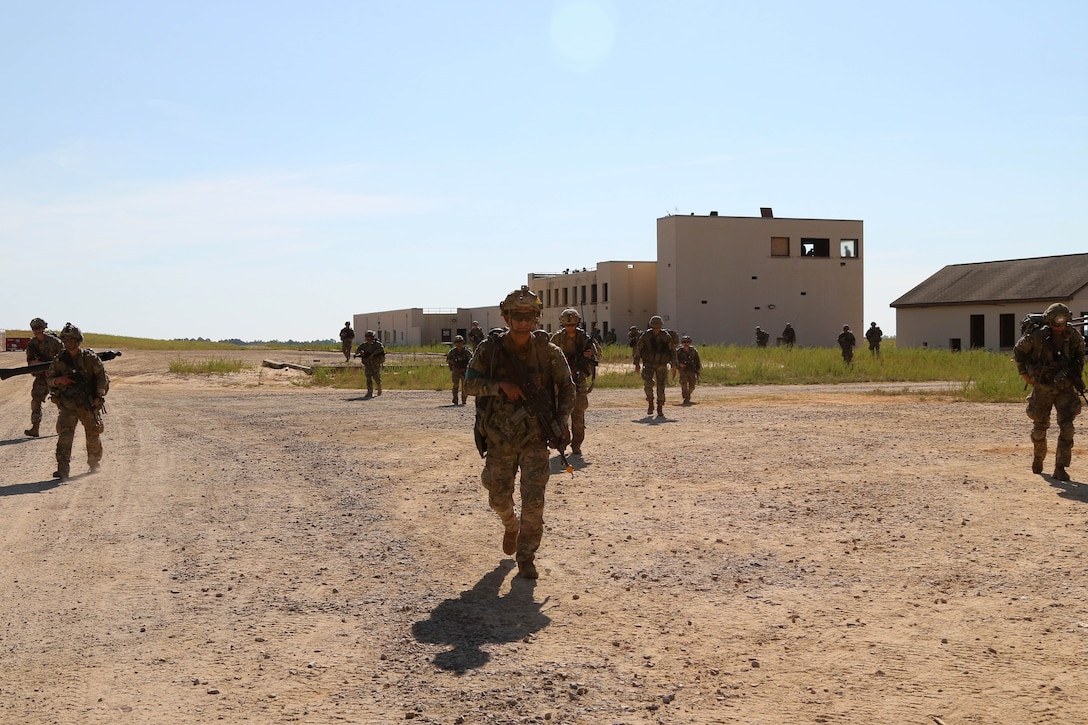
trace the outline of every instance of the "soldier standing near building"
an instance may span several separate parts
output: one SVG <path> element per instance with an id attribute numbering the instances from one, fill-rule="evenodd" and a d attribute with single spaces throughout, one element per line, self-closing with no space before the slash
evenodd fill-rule
<path id="1" fill-rule="evenodd" d="M 675 375 L 677 367 L 676 345 L 670 332 L 663 328 L 663 319 L 655 314 L 649 321 L 649 329 L 645 330 L 639 337 L 633 353 L 633 362 L 636 372 L 641 372 L 644 385 L 644 390 L 648 405 L 647 415 L 652 415 L 654 411 L 654 388 L 656 379 L 657 397 L 657 417 L 664 417 L 663 407 L 665 400 L 665 389 L 667 381 L 666 367 L 670 367 Z"/>
<path id="2" fill-rule="evenodd" d="M 367 386 L 367 393 L 363 399 L 371 399 L 375 394 L 375 387 L 377 396 L 382 395 L 382 369 L 385 359 L 384 345 L 377 338 L 374 331 L 366 330 L 364 337 L 364 342 L 359 345 L 355 354 L 359 357 L 364 368 Z"/>
<path id="3" fill-rule="evenodd" d="M 479 322 L 474 320 L 471 324 L 471 328 L 468 332 L 468 341 L 473 351 L 482 342 L 485 336 L 484 332 L 480 327 Z"/>
<path id="4" fill-rule="evenodd" d="M 679 371 L 679 376 L 684 405 L 690 405 L 692 394 L 698 382 L 701 371 L 701 360 L 697 349 L 692 346 L 692 338 L 685 334 L 681 339 L 681 346 L 677 351 L 677 360 Z"/>
<path id="5" fill-rule="evenodd" d="M 769 333 L 763 330 L 760 326 L 756 326 L 755 330 L 755 334 L 757 347 L 766 348 L 770 337 Z"/>
<path id="6" fill-rule="evenodd" d="M 837 338 L 837 342 L 840 347 L 843 360 L 848 364 L 852 363 L 853 349 L 856 345 L 856 339 L 854 335 L 850 330 L 849 325 L 843 325 L 842 331 Z"/>
<path id="7" fill-rule="evenodd" d="M 870 328 L 866 331 L 865 336 L 869 346 L 869 350 L 872 355 L 879 355 L 880 351 L 880 345 L 883 335 L 882 330 L 878 327 L 876 322 L 871 322 Z"/>
<path id="8" fill-rule="evenodd" d="M 581 455 L 581 446 L 585 437 L 585 412 L 589 407 L 588 395 L 592 388 L 601 351 L 597 341 L 587 336 L 584 330 L 578 326 L 582 316 L 575 308 L 567 308 L 559 315 L 562 328 L 551 336 L 551 342 L 562 350 L 567 361 L 576 390 L 576 401 L 571 417 L 571 450 L 573 454 Z"/>
<path id="9" fill-rule="evenodd" d="M 1085 341 L 1078 328 L 1067 325 L 1072 315 L 1067 307 L 1059 302 L 1048 306 L 1044 316 L 1045 325 L 1027 331 L 1014 346 L 1014 358 L 1019 374 L 1033 390 L 1028 398 L 1027 415 L 1034 425 L 1030 436 L 1034 446 L 1032 472 L 1040 475 L 1047 452 L 1047 433 L 1050 423 L 1051 407 L 1056 410 L 1059 433 L 1055 456 L 1054 478 L 1061 481 L 1069 481 L 1070 477 L 1066 470 L 1070 463 L 1074 436 L 1074 419 L 1081 412 L 1082 406 L 1080 395 L 1085 390 L 1082 376 L 1085 357 Z"/>
<path id="10" fill-rule="evenodd" d="M 575 404 L 576 392 L 566 360 L 561 350 L 549 342 L 547 333 L 535 330 L 543 305 L 535 292 L 524 286 L 508 295 L 499 306 L 508 330 L 493 331 L 474 352 L 465 380 L 468 393 L 477 397 L 475 432 L 478 448 L 486 460 L 481 480 L 489 495 L 489 504 L 504 524 L 502 547 L 505 554 L 515 554 L 521 577 L 535 579 L 539 576 L 534 561 L 542 538 L 545 488 L 550 475 L 549 442 L 561 449 L 569 439 L 569 418 Z M 513 495 L 516 474 L 520 468 L 521 520 L 515 512 Z M 550 431 L 543 429 L 541 417 L 548 419 Z"/>
<path id="11" fill-rule="evenodd" d="M 464 379 L 471 357 L 471 353 L 465 346 L 464 336 L 458 335 L 454 338 L 453 347 L 447 352 L 446 361 L 451 372 L 453 405 L 457 405 L 460 390 L 460 402 L 463 406 L 467 401 L 467 393 L 464 388 Z"/>
<path id="12" fill-rule="evenodd" d="M 340 332 L 341 350 L 345 358 L 345 362 L 350 362 L 352 346 L 355 338 L 355 334 L 350 322 L 346 321 L 343 328 Z"/>
<path id="13" fill-rule="evenodd" d="M 36 317 L 29 323 L 33 334 L 26 350 L 27 366 L 45 362 L 51 362 L 56 356 L 64 350 L 64 345 L 60 339 L 51 333 L 46 333 L 47 323 L 41 318 Z M 40 436 L 40 424 L 42 417 L 42 405 L 49 393 L 46 377 L 46 371 L 32 373 L 33 381 L 31 392 L 31 427 L 23 432 L 26 436 L 35 437 Z"/>
<path id="14" fill-rule="evenodd" d="M 783 340 L 787 348 L 792 348 L 796 341 L 796 333 L 791 323 L 787 323 L 782 333 Z"/>
<path id="15" fill-rule="evenodd" d="M 635 348 L 640 334 L 640 332 L 637 327 L 633 325 L 629 327 L 628 338 L 628 344 L 633 352 Z"/>
<path id="16" fill-rule="evenodd" d="M 104 400 L 109 388 L 109 378 L 99 357 L 91 350 L 81 348 L 83 337 L 79 328 L 67 323 L 59 335 L 65 350 L 54 358 L 46 376 L 51 398 L 58 407 L 56 456 L 57 469 L 52 476 L 63 480 L 69 478 L 71 453 L 77 424 L 82 423 L 85 431 L 88 461 L 91 473 L 98 472 L 103 452 L 100 436 L 104 429 L 102 416 L 105 411 Z"/>

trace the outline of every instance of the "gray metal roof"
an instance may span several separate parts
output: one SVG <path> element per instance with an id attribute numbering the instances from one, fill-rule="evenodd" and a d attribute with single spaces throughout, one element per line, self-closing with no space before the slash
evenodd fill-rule
<path id="1" fill-rule="evenodd" d="M 1068 300 L 1088 284 L 1088 253 L 1023 259 L 948 265 L 890 304 L 892 308 L 963 304 L 983 304 L 1008 302 Z"/>

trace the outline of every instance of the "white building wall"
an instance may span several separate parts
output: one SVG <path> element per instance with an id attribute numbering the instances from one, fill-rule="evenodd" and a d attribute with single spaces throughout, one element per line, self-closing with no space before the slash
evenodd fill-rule
<path id="1" fill-rule="evenodd" d="M 993 351 L 1011 349 L 1020 335 L 1020 322 L 1029 314 L 1043 312 L 1054 300 L 997 304 L 954 305 L 898 308 L 896 312 L 896 347 L 923 347 L 937 349 L 956 349 L 968 350 L 972 348 L 972 316 L 982 316 L 981 332 L 982 338 L 979 348 Z M 1077 317 L 1088 315 L 1088 293 L 1063 301 Z M 1010 343 L 1008 334 L 1002 341 L 1001 322 L 1002 315 L 1011 315 L 1014 327 Z"/>

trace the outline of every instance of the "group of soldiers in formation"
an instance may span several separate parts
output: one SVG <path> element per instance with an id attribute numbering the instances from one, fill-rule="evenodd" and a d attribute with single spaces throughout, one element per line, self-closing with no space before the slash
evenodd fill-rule
<path id="1" fill-rule="evenodd" d="M 854 348 L 858 342 L 849 325 L 843 325 L 842 330 L 837 337 L 836 341 L 840 348 L 843 359 L 848 364 L 852 362 Z M 883 338 L 883 331 L 873 321 L 865 334 L 871 355 L 880 355 L 880 344 Z M 782 342 L 786 347 L 791 348 L 796 344 L 796 332 L 791 323 L 787 323 L 781 335 Z M 756 346 L 763 348 L 767 347 L 771 334 L 756 325 L 755 330 Z"/>
<path id="2" fill-rule="evenodd" d="M 524 286 L 508 294 L 499 306 L 506 326 L 484 334 L 475 321 L 469 333 L 471 352 L 459 334 L 446 357 L 453 381 L 453 405 L 465 404 L 469 395 L 476 397 L 474 437 L 485 462 L 481 477 L 490 505 L 503 524 L 502 550 L 516 559 L 520 577 L 537 579 L 535 556 L 542 539 L 545 488 L 551 472 L 549 450 L 570 447 L 572 455 L 580 455 L 585 436 L 585 414 L 601 354 L 599 341 L 580 326 L 581 314 L 571 307 L 560 314 L 561 329 L 552 334 L 538 328 L 543 306 L 535 292 Z M 69 323 L 55 336 L 40 317 L 31 321 L 33 336 L 26 350 L 27 366 L 49 363 L 35 372 L 31 393 L 31 427 L 23 431 L 29 437 L 39 437 L 43 403 L 48 396 L 58 407 L 55 479 L 68 479 L 74 434 L 79 424 L 84 426 L 90 473 L 99 470 L 103 453 L 101 439 L 109 377 L 97 353 L 84 347 L 81 329 Z M 1075 419 L 1087 399 L 1082 377 L 1085 355 L 1084 338 L 1065 304 L 1055 303 L 1031 326 L 1027 321 L 1013 355 L 1020 377 L 1032 388 L 1026 411 L 1032 423 L 1033 473 L 1041 474 L 1048 451 L 1047 436 L 1052 409 L 1056 410 L 1059 430 L 1053 479 L 1066 482 L 1073 443 Z M 648 415 L 662 417 L 668 369 L 679 375 L 684 404 L 689 404 L 701 371 L 700 355 L 687 334 L 677 339 L 655 314 L 644 332 L 632 327 L 629 336 L 633 365 L 643 380 Z M 355 352 L 367 370 L 368 398 L 381 394 L 381 367 L 386 353 L 373 330 Z M 349 361 L 354 334 L 348 322 L 340 333 L 345 361 Z M 866 336 L 873 354 L 879 353 L 880 331 L 874 322 Z M 845 360 L 854 343 L 853 335 L 845 324 L 840 339 Z M 520 469 L 520 513 L 515 510 L 514 487 Z M 790 346 L 797 340 L 789 324 L 782 336 Z"/>
<path id="3" fill-rule="evenodd" d="M 94 474 L 100 468 L 103 452 L 100 436 L 104 430 L 105 398 L 109 390 L 109 377 L 99 356 L 92 350 L 82 347 L 83 335 L 78 327 L 68 322 L 57 335 L 47 331 L 48 324 L 41 318 L 35 317 L 30 324 L 32 336 L 26 350 L 27 366 L 49 363 L 43 370 L 34 371 L 31 392 L 31 426 L 23 432 L 26 436 L 39 438 L 43 404 L 48 396 L 58 407 L 56 455 L 57 468 L 52 477 L 64 480 L 69 477 L 71 456 L 75 433 L 79 423 L 84 427 L 89 471 Z"/>

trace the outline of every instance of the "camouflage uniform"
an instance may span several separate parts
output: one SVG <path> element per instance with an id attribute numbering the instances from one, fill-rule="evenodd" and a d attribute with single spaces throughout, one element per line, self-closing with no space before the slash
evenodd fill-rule
<path id="1" fill-rule="evenodd" d="M 637 368 L 641 365 L 641 376 L 643 380 L 645 397 L 648 403 L 647 415 L 653 414 L 654 404 L 654 388 L 656 379 L 657 399 L 657 415 L 664 416 L 663 407 L 665 400 L 665 390 L 667 382 L 667 367 L 670 366 L 675 370 L 677 366 L 676 343 L 670 332 L 660 326 L 660 318 L 655 316 L 651 321 L 651 327 L 643 332 L 639 337 L 633 353 L 633 363 Z M 653 327 L 656 319 L 659 327 Z"/>
<path id="2" fill-rule="evenodd" d="M 101 360 L 92 350 L 80 348 L 74 355 L 66 350 L 56 357 L 45 375 L 53 401 L 58 407 L 56 457 L 58 468 L 54 476 L 63 479 L 69 476 L 71 453 L 77 424 L 82 423 L 85 432 L 88 461 L 92 472 L 98 469 L 103 453 L 100 436 L 104 429 L 101 407 L 95 408 L 93 403 L 96 398 L 104 399 L 109 388 L 109 378 Z M 66 385 L 59 385 L 55 380 L 67 376 L 74 381 Z M 63 339 L 71 326 L 67 326 L 61 335 Z M 78 328 L 70 328 L 78 334 Z"/>
<path id="3" fill-rule="evenodd" d="M 600 358 L 600 348 L 596 341 L 588 337 L 583 329 L 578 328 L 576 335 L 572 340 L 562 328 L 551 336 L 551 342 L 561 349 L 567 361 L 576 390 L 576 401 L 571 416 L 571 449 L 573 454 L 580 454 L 585 435 L 585 412 L 589 406 L 588 397 L 595 372 L 595 367 L 584 354 L 587 349 L 592 349 L 594 363 Z"/>
<path id="4" fill-rule="evenodd" d="M 355 354 L 360 357 L 365 373 L 367 385 L 367 398 L 374 397 L 376 388 L 376 395 L 380 396 L 382 392 L 382 369 L 385 359 L 384 347 L 373 331 L 366 331 L 364 342 L 359 345 Z"/>
<path id="5" fill-rule="evenodd" d="M 51 333 L 45 333 L 43 339 L 39 340 L 36 335 L 32 337 L 26 350 L 26 357 L 28 365 L 51 361 L 65 349 L 61 340 Z M 31 428 L 25 431 L 26 435 L 35 437 L 39 436 L 39 428 L 42 417 L 42 404 L 48 396 L 49 390 L 46 378 L 46 371 L 32 373 L 33 381 L 31 392 Z"/>
<path id="6" fill-rule="evenodd" d="M 680 347 L 677 351 L 677 359 L 681 389 L 684 403 L 690 404 L 692 394 L 697 384 L 701 371 L 701 360 L 697 349 L 690 344 L 691 337 L 683 336 L 682 343 L 690 343 Z"/>
<path id="7" fill-rule="evenodd" d="M 469 394 L 478 397 L 475 428 L 477 444 L 486 460 L 481 480 L 489 495 L 489 504 L 502 521 L 505 531 L 503 545 L 505 554 L 515 554 L 522 576 L 536 578 L 533 562 L 542 538 L 545 488 L 550 475 L 549 448 L 537 418 L 529 413 L 523 402 L 509 399 L 501 388 L 502 383 L 519 385 L 517 370 L 521 368 L 537 388 L 554 396 L 555 417 L 565 428 L 575 404 L 576 392 L 565 357 L 560 349 L 550 343 L 546 332 L 538 330 L 529 333 L 528 343 L 521 348 L 515 347 L 510 330 L 492 332 L 475 350 L 466 375 L 465 386 Z M 515 512 L 513 494 L 516 475 L 520 468 L 521 520 Z M 539 300 L 530 289 L 522 287 L 523 295 L 536 300 L 535 313 L 539 315 Z M 518 302 L 516 290 L 504 302 L 514 299 L 515 310 L 527 309 Z"/>
<path id="8" fill-rule="evenodd" d="M 796 341 L 796 333 L 791 323 L 787 323 L 782 333 L 782 337 L 785 344 L 788 348 L 792 348 Z"/>
<path id="9" fill-rule="evenodd" d="M 755 329 L 756 343 L 757 347 L 766 348 L 769 340 L 769 333 L 763 330 L 758 325 Z"/>
<path id="10" fill-rule="evenodd" d="M 1040 474 L 1047 451 L 1047 431 L 1050 425 L 1051 407 L 1056 411 L 1059 434 L 1055 456 L 1055 478 L 1070 480 L 1064 469 L 1070 464 L 1074 435 L 1074 419 L 1081 411 L 1083 405 L 1074 382 L 1081 380 L 1085 356 L 1085 342 L 1083 336 L 1075 327 L 1067 326 L 1060 342 L 1049 325 L 1026 332 L 1014 346 L 1014 360 L 1021 375 L 1033 385 L 1026 411 L 1034 426 L 1030 435 L 1033 445 L 1033 471 Z M 1068 319 L 1068 309 L 1060 305 Z M 1056 305 L 1048 309 L 1048 318 L 1051 311 Z"/>
<path id="11" fill-rule="evenodd" d="M 848 326 L 844 325 L 843 330 L 837 337 L 837 342 L 841 349 L 841 353 L 845 363 L 852 363 L 853 349 L 856 344 L 856 339 L 853 333 L 850 331 Z"/>
<path id="12" fill-rule="evenodd" d="M 868 343 L 870 354 L 879 355 L 880 349 L 880 345 L 883 335 L 881 328 L 878 327 L 875 322 L 872 322 L 870 328 L 866 331 L 865 336 Z"/>
<path id="13" fill-rule="evenodd" d="M 451 372 L 453 404 L 457 406 L 459 391 L 461 404 L 465 404 L 467 400 L 467 392 L 463 386 L 465 376 L 472 354 L 462 343 L 459 348 L 456 344 L 447 352 L 446 359 L 447 365 Z M 454 341 L 463 343 L 463 338 L 458 335 Z"/>
<path id="14" fill-rule="evenodd" d="M 351 356 L 351 350 L 355 336 L 354 330 L 350 326 L 350 322 L 345 322 L 345 327 L 340 331 L 341 351 L 345 357 L 345 361 L 349 363 Z"/>
<path id="15" fill-rule="evenodd" d="M 475 350 L 483 340 L 485 336 L 485 332 L 480 328 L 478 322 L 473 321 L 473 325 L 468 332 L 468 342 L 472 349 Z"/>

